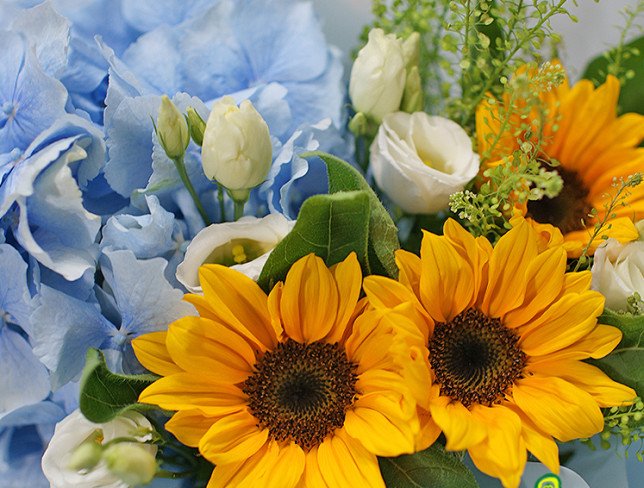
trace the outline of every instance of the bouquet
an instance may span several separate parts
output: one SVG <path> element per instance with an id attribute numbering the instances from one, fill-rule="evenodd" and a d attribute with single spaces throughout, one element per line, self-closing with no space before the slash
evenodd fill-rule
<path id="1" fill-rule="evenodd" d="M 590 63 L 579 80 L 572 79 L 558 57 L 559 39 L 549 20 L 570 14 L 566 0 L 503 1 L 373 0 L 373 18 L 352 53 L 344 53 L 326 42 L 312 4 L 298 0 L 84 1 L 0 1 L 0 477 L 2 487 L 414 487 L 471 488 L 495 479 L 505 487 L 585 486 L 591 474 L 574 466 L 599 454 L 623 469 L 613 486 L 626 483 L 624 460 L 642 461 L 642 336 L 644 332 L 644 97 L 644 39 L 637 29 L 644 1 L 625 11 L 620 43 Z"/>

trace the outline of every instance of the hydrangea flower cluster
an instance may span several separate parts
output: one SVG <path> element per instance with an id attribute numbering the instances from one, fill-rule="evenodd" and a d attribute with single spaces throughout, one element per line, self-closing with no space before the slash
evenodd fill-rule
<path id="1" fill-rule="evenodd" d="M 0 367 L 4 373 L 0 379 L 0 472 L 5 486 L 49 486 L 39 467 L 43 449 L 58 422 L 78 406 L 78 383 L 87 348 L 101 349 L 113 371 L 135 374 L 143 370 L 132 351 L 131 340 L 141 334 L 159 330 L 175 319 L 195 313 L 191 305 L 180 301 L 185 289 L 175 276 L 189 243 L 205 226 L 171 162 L 161 147 L 153 126 L 164 94 L 184 113 L 189 105 L 206 121 L 213 103 L 227 95 L 238 103 L 249 99 L 268 125 L 274 159 L 266 181 L 251 192 L 245 215 L 256 217 L 279 213 L 281 219 L 293 220 L 306 196 L 328 191 L 322 163 L 301 158 L 301 152 L 319 149 L 350 157 L 342 131 L 344 93 L 341 54 L 326 42 L 311 5 L 292 0 L 264 1 L 207 0 L 166 2 L 101 0 L 92 2 L 15 0 L 0 2 L 0 204 Z M 199 148 L 192 142 L 185 155 L 186 168 L 212 223 L 221 222 L 217 189 L 202 172 Z M 233 204 L 226 196 L 222 203 L 229 211 Z"/>

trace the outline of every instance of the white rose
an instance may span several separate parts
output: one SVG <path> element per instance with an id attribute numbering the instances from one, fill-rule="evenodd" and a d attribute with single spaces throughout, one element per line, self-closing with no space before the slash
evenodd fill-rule
<path id="1" fill-rule="evenodd" d="M 244 100 L 238 108 L 232 97 L 225 97 L 214 104 L 206 125 L 203 136 L 202 155 L 202 166 L 207 177 L 218 182 L 230 191 L 253 189 L 265 180 L 272 162 L 272 148 L 268 126 L 262 117 L 255 109 L 250 101 Z"/>
<path id="2" fill-rule="evenodd" d="M 355 110 L 371 116 L 378 122 L 386 115 L 399 109 L 405 87 L 406 76 L 405 59 L 403 49 L 403 42 L 393 34 L 385 35 L 382 29 L 372 29 L 369 33 L 368 43 L 360 50 L 352 68 L 350 79 L 349 92 Z"/>
<path id="3" fill-rule="evenodd" d="M 92 423 L 83 416 L 80 410 L 76 410 L 56 425 L 54 434 L 42 458 L 42 469 L 50 484 L 51 488 L 128 488 L 127 484 L 114 474 L 110 472 L 102 459 L 95 468 L 84 474 L 73 470 L 69 468 L 71 458 L 76 449 L 95 434 L 98 428 L 102 436 L 102 444 L 119 437 L 133 437 L 140 441 L 144 441 L 148 438 L 134 435 L 146 429 L 152 430 L 152 425 L 144 416 L 135 412 L 129 412 L 107 423 L 101 424 Z M 150 454 L 156 457 L 157 446 L 149 444 L 136 444 L 136 446 Z"/>
<path id="4" fill-rule="evenodd" d="M 466 184 L 475 177 L 479 170 L 479 156 L 473 152 L 471 140 L 459 125 L 448 119 L 419 112 L 411 114 L 397 112 L 388 115 L 384 118 L 371 149 L 370 162 L 375 181 L 391 200 L 405 211 L 414 214 L 430 214 L 447 208 L 450 195 L 463 189 Z"/>
<path id="5" fill-rule="evenodd" d="M 244 217 L 235 222 L 214 224 L 201 230 L 193 239 L 187 249 L 183 262 L 178 266 L 176 276 L 179 281 L 189 290 L 194 293 L 201 293 L 198 271 L 203 264 L 214 263 L 230 266 L 256 281 L 271 251 L 290 231 L 296 222 L 287 220 L 282 214 L 272 214 L 260 219 L 253 217 Z"/>
<path id="6" fill-rule="evenodd" d="M 627 310 L 627 298 L 637 292 L 644 298 L 644 242 L 641 234 L 639 241 L 623 244 L 614 239 L 608 239 L 605 244 L 600 247 L 595 251 L 592 269 L 592 288 L 605 296 L 606 300 L 605 307 L 617 310 Z M 639 221 L 638 228 L 644 229 L 643 221 Z"/>

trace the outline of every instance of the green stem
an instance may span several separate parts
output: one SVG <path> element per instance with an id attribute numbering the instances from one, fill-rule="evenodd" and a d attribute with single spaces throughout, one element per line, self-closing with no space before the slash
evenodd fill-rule
<path id="1" fill-rule="evenodd" d="M 189 471 L 181 472 L 173 472 L 168 470 L 158 469 L 154 477 L 170 479 L 184 478 L 192 476 L 193 473 Z"/>
<path id="2" fill-rule="evenodd" d="M 226 222 L 225 208 L 224 203 L 224 189 L 222 185 L 218 184 L 218 200 L 220 211 L 220 222 L 222 223 Z"/>
<path id="3" fill-rule="evenodd" d="M 178 173 L 184 185 L 188 191 L 206 226 L 210 225 L 211 222 L 195 190 L 188 176 L 184 161 L 182 156 L 173 160 Z"/>
<path id="4" fill-rule="evenodd" d="M 246 201 L 242 201 L 234 200 L 234 220 L 236 221 L 238 220 L 242 217 L 244 212 L 244 208 Z"/>

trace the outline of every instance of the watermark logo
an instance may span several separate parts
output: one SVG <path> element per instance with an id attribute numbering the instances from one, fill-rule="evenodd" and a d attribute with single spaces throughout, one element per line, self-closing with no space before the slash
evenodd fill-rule
<path id="1" fill-rule="evenodd" d="M 538 479 L 535 484 L 534 488 L 562 488 L 562 484 L 559 476 L 550 473 L 543 476 Z"/>

